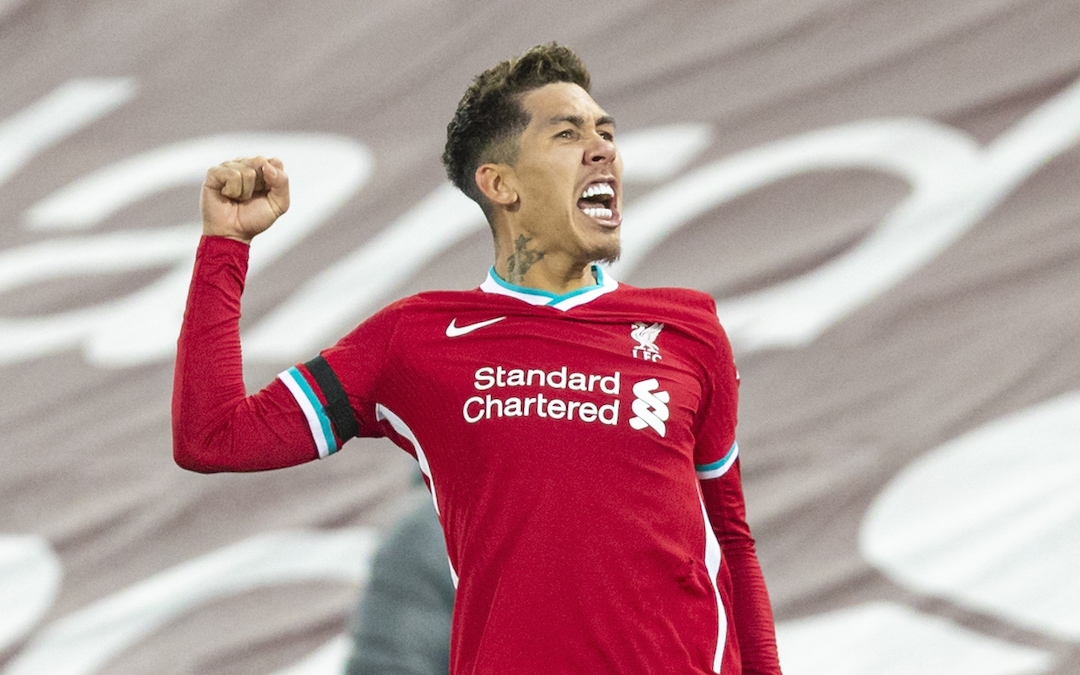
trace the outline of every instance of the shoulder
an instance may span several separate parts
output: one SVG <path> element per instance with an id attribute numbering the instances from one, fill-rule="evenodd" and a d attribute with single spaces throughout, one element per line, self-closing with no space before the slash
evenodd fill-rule
<path id="1" fill-rule="evenodd" d="M 608 307 L 630 322 L 641 322 L 662 324 L 661 330 L 667 333 L 678 332 L 709 351 L 708 360 L 730 358 L 731 346 L 727 335 L 718 318 L 715 300 L 708 294 L 697 290 L 675 287 L 640 288 L 621 283 L 618 290 L 611 294 L 612 304 Z"/>
<path id="2" fill-rule="evenodd" d="M 660 319 L 667 318 L 671 321 L 687 323 L 711 330 L 713 326 L 719 328 L 715 300 L 707 293 L 687 288 L 669 287 L 641 288 L 621 283 L 613 299 L 625 304 L 628 309 L 639 309 L 646 311 Z"/>
<path id="3" fill-rule="evenodd" d="M 432 291 L 425 291 L 402 298 L 387 304 L 372 317 L 382 315 L 397 319 L 404 316 L 435 313 L 459 310 L 464 307 L 473 307 L 483 301 L 484 294 L 476 289 L 463 291 L 442 290 Z"/>
<path id="4" fill-rule="evenodd" d="M 461 291 L 425 291 L 393 301 L 362 321 L 348 336 L 349 340 L 377 344 L 412 345 L 416 339 L 425 339 L 434 335 L 442 335 L 448 323 L 454 320 L 462 322 L 479 313 L 491 312 L 493 302 L 478 290 Z"/>
<path id="5" fill-rule="evenodd" d="M 711 296 L 704 292 L 692 289 L 679 287 L 637 287 L 619 281 L 618 291 L 614 294 L 625 300 L 643 303 L 660 303 L 675 307 L 681 307 L 715 313 L 715 302 Z"/>

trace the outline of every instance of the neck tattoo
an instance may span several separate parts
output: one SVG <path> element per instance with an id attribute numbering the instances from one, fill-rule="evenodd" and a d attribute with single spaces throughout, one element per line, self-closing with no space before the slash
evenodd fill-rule
<path id="1" fill-rule="evenodd" d="M 526 246 L 531 239 L 520 234 L 515 243 L 515 251 L 507 260 L 507 266 L 508 282 L 515 284 L 521 284 L 527 271 L 538 261 L 544 257 L 544 252 L 529 250 Z"/>

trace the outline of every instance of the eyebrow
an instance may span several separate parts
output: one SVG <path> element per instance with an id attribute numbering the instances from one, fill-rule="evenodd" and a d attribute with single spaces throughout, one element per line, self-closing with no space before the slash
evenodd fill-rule
<path id="1" fill-rule="evenodd" d="M 569 123 L 579 128 L 584 128 L 585 124 L 584 118 L 574 115 L 560 115 L 549 119 L 549 125 L 557 125 L 561 123 Z M 615 126 L 615 119 L 609 115 L 600 116 L 596 121 L 596 126 L 601 126 L 608 125 Z"/>

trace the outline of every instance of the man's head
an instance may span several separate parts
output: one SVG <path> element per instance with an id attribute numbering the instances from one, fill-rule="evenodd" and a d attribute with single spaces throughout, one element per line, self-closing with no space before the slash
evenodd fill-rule
<path id="1" fill-rule="evenodd" d="M 621 191 L 621 160 L 614 146 L 614 122 L 589 95 L 590 76 L 579 58 L 570 49 L 553 44 L 535 47 L 519 57 L 502 62 L 478 76 L 461 101 L 449 129 L 443 160 L 452 183 L 481 206 L 495 233 L 497 250 L 521 239 L 532 242 L 542 256 L 563 252 L 573 259 L 613 259 L 618 256 Z"/>
<path id="2" fill-rule="evenodd" d="M 590 75 L 579 57 L 568 48 L 552 43 L 534 47 L 520 56 L 503 61 L 477 76 L 460 101 L 454 116 L 447 128 L 447 139 L 442 159 L 450 180 L 455 186 L 480 205 L 491 221 L 490 203 L 476 184 L 475 173 L 479 166 L 486 163 L 514 164 L 518 151 L 518 137 L 528 124 L 529 116 L 523 108 L 521 98 L 527 92 L 555 82 L 575 83 L 587 92 L 590 87 Z"/>

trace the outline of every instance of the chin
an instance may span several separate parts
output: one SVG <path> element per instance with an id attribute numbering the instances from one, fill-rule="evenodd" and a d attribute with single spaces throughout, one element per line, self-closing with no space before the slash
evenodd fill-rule
<path id="1" fill-rule="evenodd" d="M 621 246 L 619 242 L 616 242 L 612 245 L 608 245 L 596 247 L 589 251 L 589 256 L 592 261 L 607 264 L 612 264 L 618 260 L 621 254 Z"/>

